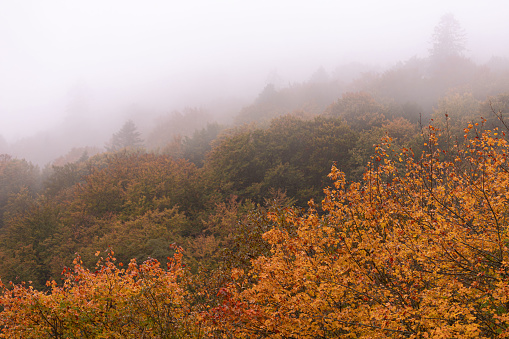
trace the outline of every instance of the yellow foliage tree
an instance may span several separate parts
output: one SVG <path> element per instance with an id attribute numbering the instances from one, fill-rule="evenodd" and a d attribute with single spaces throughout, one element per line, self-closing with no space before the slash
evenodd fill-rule
<path id="1" fill-rule="evenodd" d="M 181 252 L 177 249 L 175 257 L 170 259 L 165 270 L 157 260 L 148 260 L 138 265 L 133 259 L 126 269 L 116 266 L 112 251 L 106 258 L 100 260 L 94 272 L 84 268 L 79 256 L 75 260 L 73 269 L 63 270 L 66 277 L 63 286 L 57 286 L 55 281 L 47 283 L 51 289 L 48 293 L 36 291 L 32 287 L 22 284 L 3 287 L 0 303 L 3 309 L 0 313 L 0 338 L 183 338 L 196 338 L 203 337 L 203 327 L 199 325 L 198 316 L 192 313 L 186 299 L 186 294 L 181 283 L 183 272 L 181 266 Z"/>
<path id="2" fill-rule="evenodd" d="M 223 316 L 222 330 L 238 337 L 305 338 L 490 338 L 509 336 L 509 258 L 508 245 L 509 189 L 508 142 L 496 131 L 479 132 L 476 126 L 469 125 L 465 132 L 466 143 L 447 151 L 439 149 L 439 132 L 430 126 L 424 154 L 416 158 L 410 150 L 392 151 L 388 141 L 378 147 L 362 183 L 347 185 L 343 174 L 335 167 L 329 176 L 334 180 L 334 187 L 327 189 L 323 205 L 324 213 L 318 213 L 311 201 L 308 213 L 298 214 L 291 208 L 283 215 L 272 215 L 275 224 L 292 223 L 296 228 L 275 227 L 263 235 L 271 246 L 271 254 L 252 260 L 252 269 L 246 273 L 234 271 L 235 284 L 229 287 L 225 302 L 230 308 L 215 308 L 211 313 L 212 319 Z"/>

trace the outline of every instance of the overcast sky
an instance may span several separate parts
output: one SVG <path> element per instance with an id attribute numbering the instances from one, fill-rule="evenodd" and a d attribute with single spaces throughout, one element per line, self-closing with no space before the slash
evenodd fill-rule
<path id="1" fill-rule="evenodd" d="M 0 135 L 11 140 L 54 125 L 65 116 L 71 89 L 78 84 L 84 85 L 97 102 L 102 102 L 104 107 L 92 106 L 90 114 L 108 114 L 118 106 L 135 103 L 168 111 L 181 105 L 199 105 L 204 97 L 252 95 L 253 90 L 261 90 L 269 73 L 275 69 L 284 81 L 304 81 L 320 65 L 330 72 L 338 65 L 353 61 L 387 66 L 394 62 L 415 56 L 426 57 L 433 28 L 444 13 L 451 12 L 465 29 L 468 39 L 469 56 L 480 62 L 487 61 L 492 55 L 507 56 L 509 29 L 509 1 L 454 1 L 366 0 L 346 1 L 248 0 L 226 1 L 202 0 L 166 1 L 144 0 L 60 0 L 0 0 Z M 193 97 L 194 93 L 203 93 L 200 98 Z M 104 108 L 107 100 L 111 99 L 109 108 Z"/>

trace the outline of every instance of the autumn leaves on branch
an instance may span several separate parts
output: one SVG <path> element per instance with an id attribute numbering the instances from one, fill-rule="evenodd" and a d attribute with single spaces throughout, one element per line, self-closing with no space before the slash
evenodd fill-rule
<path id="1" fill-rule="evenodd" d="M 508 335 L 508 251 L 507 216 L 509 174 L 507 165 L 508 143 L 499 132 L 481 131 L 471 124 L 465 131 L 466 143 L 445 149 L 439 147 L 442 135 L 430 125 L 426 152 L 415 161 L 409 150 L 394 151 L 389 141 L 379 146 L 365 174 L 363 183 L 347 186 L 342 173 L 334 167 L 330 175 L 335 181 L 334 187 L 327 189 L 323 207 L 326 213 L 321 215 L 312 209 L 302 216 L 291 211 L 274 221 L 286 221 L 296 226 L 293 231 L 275 227 L 263 236 L 272 245 L 271 256 L 262 256 L 253 261 L 253 268 L 245 275 L 256 280 L 252 286 L 242 289 L 242 278 L 237 278 L 238 300 L 249 302 L 257 313 L 252 320 L 232 329 L 243 335 L 282 338 L 346 337 L 481 338 L 504 337 Z"/>

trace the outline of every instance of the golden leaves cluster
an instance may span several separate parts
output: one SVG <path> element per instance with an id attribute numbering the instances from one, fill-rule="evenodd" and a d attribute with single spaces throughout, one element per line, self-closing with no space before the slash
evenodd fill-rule
<path id="1" fill-rule="evenodd" d="M 186 294 L 179 281 L 182 277 L 181 253 L 178 248 L 175 256 L 171 258 L 164 269 L 157 260 L 148 260 L 141 264 L 131 261 L 126 269 L 122 264 L 116 265 L 112 252 L 100 259 L 94 272 L 84 268 L 79 256 L 75 259 L 73 269 L 64 269 L 65 282 L 59 287 L 55 281 L 48 282 L 49 293 L 39 292 L 24 284 L 4 287 L 0 300 L 3 310 L 0 314 L 0 338 L 158 338 L 174 336 L 179 337 L 198 337 L 201 331 L 198 319 L 193 316 L 185 299 Z"/>
<path id="2" fill-rule="evenodd" d="M 509 168 L 507 164 L 508 142 L 496 132 L 474 130 L 476 126 L 468 126 L 466 144 L 441 149 L 440 132 L 430 126 L 425 152 L 417 159 L 409 150 L 393 151 L 388 141 L 377 148 L 377 153 L 366 171 L 363 184 L 355 183 L 348 185 L 342 173 L 334 167 L 330 175 L 335 182 L 333 187 L 326 190 L 326 197 L 322 203 L 325 213 L 319 213 L 312 209 L 300 215 L 289 209 L 285 220 L 295 225 L 295 231 L 276 227 L 263 236 L 272 246 L 271 254 L 254 259 L 252 270 L 246 274 L 244 280 L 235 273 L 238 282 L 235 298 L 246 303 L 246 310 L 256 310 L 257 316 L 248 321 L 238 321 L 232 329 L 239 337 L 308 338 L 324 337 L 417 338 L 488 338 L 509 336 L 509 251 L 508 219 L 509 215 Z M 249 279 L 256 279 L 252 286 L 241 285 Z"/>

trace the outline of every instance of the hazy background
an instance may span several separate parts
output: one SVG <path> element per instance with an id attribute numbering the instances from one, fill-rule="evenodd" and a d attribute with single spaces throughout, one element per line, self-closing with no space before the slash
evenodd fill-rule
<path id="1" fill-rule="evenodd" d="M 65 127 L 85 127 L 97 136 L 98 146 L 104 146 L 104 137 L 119 129 L 129 116 L 145 114 L 147 124 L 153 124 L 157 115 L 186 107 L 210 107 L 220 120 L 254 99 L 272 75 L 276 74 L 282 85 L 307 80 L 320 65 L 328 72 L 352 61 L 384 68 L 414 56 L 427 57 L 433 29 L 443 14 L 451 12 L 465 30 L 468 50 L 466 56 L 481 63 L 493 56 L 508 56 L 509 4 L 505 1 L 375 1 L 264 1 L 213 1 L 209 0 L 163 1 L 90 0 L 84 1 L 44 1 L 2 0 L 0 4 L 0 141 L 11 143 L 38 133 L 47 133 L 47 139 L 54 133 L 65 135 Z"/>

